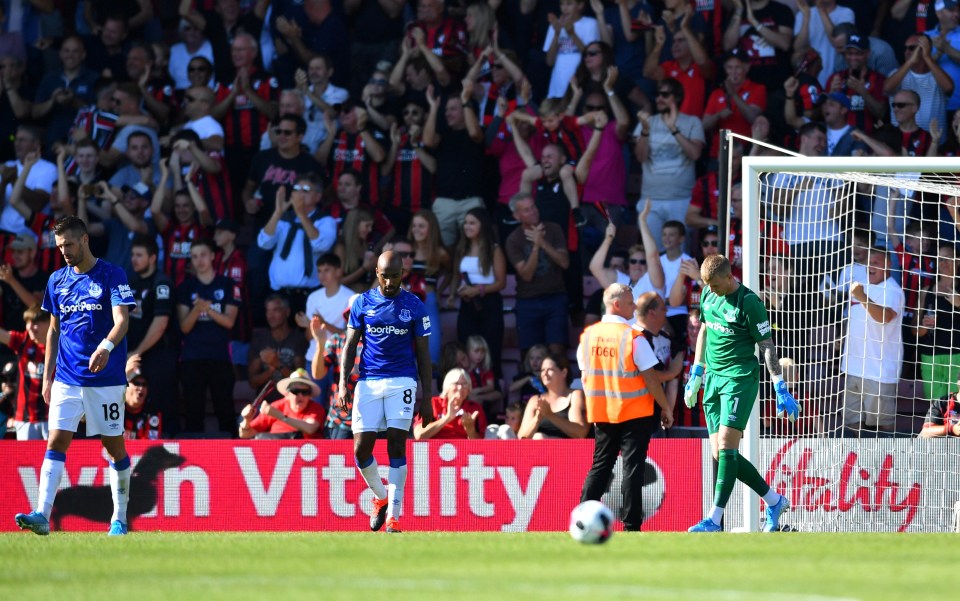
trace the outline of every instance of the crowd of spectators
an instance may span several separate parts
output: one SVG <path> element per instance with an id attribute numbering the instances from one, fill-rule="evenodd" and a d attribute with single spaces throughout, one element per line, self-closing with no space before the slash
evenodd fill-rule
<path id="1" fill-rule="evenodd" d="M 403 259 L 405 287 L 423 300 L 438 330 L 429 343 L 437 374 L 434 423 L 415 425 L 414 436 L 503 438 L 582 437 L 589 433 L 568 359 L 582 327 L 600 318 L 599 297 L 584 284 L 628 284 L 636 294 L 659 292 L 665 313 L 655 347 L 669 391 L 680 391 L 698 329 L 699 263 L 707 254 L 727 253 L 737 271 L 741 268 L 739 158 L 772 151 L 765 145 L 734 143 L 733 192 L 723 200 L 717 171 L 721 129 L 811 156 L 956 156 L 960 149 L 960 11 L 955 0 L 816 0 L 203 0 L 106 2 L 102 0 L 0 0 L 0 325 L 0 356 L 19 365 L 20 400 L 2 406 L 22 437 L 42 437 L 45 414 L 38 395 L 47 317 L 37 308 L 49 274 L 64 264 L 49 228 L 58 217 L 75 213 L 87 222 L 95 255 L 125 268 L 137 297 L 128 338 L 130 436 L 209 436 L 208 401 L 221 434 L 252 436 L 258 428 L 334 438 L 349 436 L 349 413 L 333 408 L 349 298 L 375 284 L 376 256 L 389 247 Z M 960 364 L 942 349 L 954 338 L 956 199 L 939 206 L 908 190 L 847 194 L 835 179 L 778 176 L 764 185 L 765 300 L 780 327 L 778 347 L 792 351 L 793 386 L 831 381 L 843 331 L 822 332 L 815 317 L 890 280 L 905 296 L 894 312 L 901 349 L 886 357 L 921 380 L 926 402 L 945 397 L 960 377 Z M 879 414 L 842 416 L 851 429 L 895 430 L 881 398 Z M 234 398 L 237 378 L 267 396 L 238 414 Z M 699 429 L 703 414 L 677 403 L 676 425 Z M 517 378 L 505 382 L 505 360 L 521 364 Z M 797 398 L 833 395 L 812 385 Z M 721 212 L 729 215 L 731 240 L 723 240 Z M 846 231 L 862 238 L 848 258 Z M 809 276 L 829 271 L 826 285 Z M 823 421 L 801 433 L 823 433 Z"/>

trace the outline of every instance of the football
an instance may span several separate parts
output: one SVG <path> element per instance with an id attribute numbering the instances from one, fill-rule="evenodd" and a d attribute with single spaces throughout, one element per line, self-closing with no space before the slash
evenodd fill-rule
<path id="1" fill-rule="evenodd" d="M 592 500 L 581 503 L 572 510 L 569 529 L 571 535 L 576 541 L 586 544 L 600 544 L 606 542 L 612 536 L 614 519 L 612 512 L 602 503 Z"/>

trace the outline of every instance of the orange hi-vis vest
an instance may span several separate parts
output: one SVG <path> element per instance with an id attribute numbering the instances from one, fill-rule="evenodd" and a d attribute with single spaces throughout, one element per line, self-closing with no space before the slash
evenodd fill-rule
<path id="1" fill-rule="evenodd" d="M 585 367 L 581 376 L 586 400 L 587 420 L 591 423 L 619 423 L 629 420 L 653 415 L 655 400 L 634 360 L 633 353 L 634 338 L 643 336 L 641 332 L 624 323 L 610 322 L 599 322 L 585 329 L 581 336 L 581 348 L 585 356 Z"/>

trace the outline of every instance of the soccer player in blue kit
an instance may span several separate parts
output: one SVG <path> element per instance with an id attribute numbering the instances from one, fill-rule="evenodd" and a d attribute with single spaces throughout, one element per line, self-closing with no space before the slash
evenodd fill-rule
<path id="1" fill-rule="evenodd" d="M 376 270 L 379 286 L 360 295 L 352 304 L 341 361 L 338 407 L 345 409 L 350 391 L 347 383 L 354 366 L 358 343 L 363 338 L 359 370 L 352 415 L 352 425 L 356 466 L 374 494 L 370 523 L 371 530 L 377 531 L 386 523 L 386 532 L 401 532 L 398 517 L 401 512 L 407 470 L 406 459 L 406 443 L 414 414 L 418 374 L 421 387 L 419 412 L 425 424 L 433 420 L 430 399 L 432 369 L 428 341 L 432 326 L 424 305 L 417 296 L 401 288 L 402 263 L 399 255 L 388 250 L 379 256 Z M 378 465 L 372 454 L 378 431 L 387 431 L 387 447 L 390 465 L 386 488 L 378 473 Z"/>
<path id="2" fill-rule="evenodd" d="M 40 535 L 49 534 L 49 518 L 64 469 L 66 453 L 82 417 L 86 417 L 87 435 L 100 435 L 102 443 L 111 459 L 109 476 L 114 508 L 108 535 L 123 535 L 127 533 L 126 509 L 129 496 L 130 466 L 123 439 L 126 347 L 125 336 L 128 325 L 128 308 L 136 303 L 123 270 L 92 255 L 89 248 L 89 239 L 84 222 L 74 215 L 58 219 L 53 228 L 55 241 L 67 264 L 49 278 L 41 307 L 52 315 L 46 345 L 42 394 L 49 407 L 49 439 L 40 474 L 38 503 L 34 512 L 15 515 L 16 525 Z"/>

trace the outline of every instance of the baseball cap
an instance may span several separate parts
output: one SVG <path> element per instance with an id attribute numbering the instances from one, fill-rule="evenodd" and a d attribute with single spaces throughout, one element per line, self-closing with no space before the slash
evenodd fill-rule
<path id="1" fill-rule="evenodd" d="M 718 226 L 714 225 L 708 225 L 703 229 L 702 233 L 703 235 L 710 234 L 718 234 L 719 230 Z"/>
<path id="2" fill-rule="evenodd" d="M 869 37 L 858 34 L 850 34 L 844 49 L 855 49 L 863 51 L 869 50 L 870 48 Z"/>
<path id="3" fill-rule="evenodd" d="M 144 384 L 148 384 L 148 379 L 146 375 L 138 370 L 127 373 L 127 379 L 128 383 L 132 383 L 136 380 L 142 380 Z"/>
<path id="4" fill-rule="evenodd" d="M 22 250 L 35 249 L 37 246 L 37 240 L 33 235 L 26 233 L 21 233 L 14 238 L 8 245 L 9 248 L 15 250 Z"/>
<path id="5" fill-rule="evenodd" d="M 851 108 L 851 104 L 850 100 L 848 96 L 842 93 L 838 92 L 835 92 L 821 96 L 822 102 L 826 102 L 828 100 L 832 100 L 849 110 Z"/>
<path id="6" fill-rule="evenodd" d="M 149 200 L 152 196 L 150 187 L 146 184 L 142 182 L 138 182 L 132 186 L 124 185 L 121 189 L 124 193 L 133 192 L 135 195 Z"/>
<path id="7" fill-rule="evenodd" d="M 231 232 L 235 234 L 238 233 L 239 229 L 238 225 L 232 219 L 226 218 L 222 218 L 215 223 L 214 230 L 223 230 Z"/>
<path id="8" fill-rule="evenodd" d="M 934 7 L 936 11 L 938 11 L 946 9 L 950 9 L 956 7 L 958 3 L 957 0 L 937 0 Z"/>

